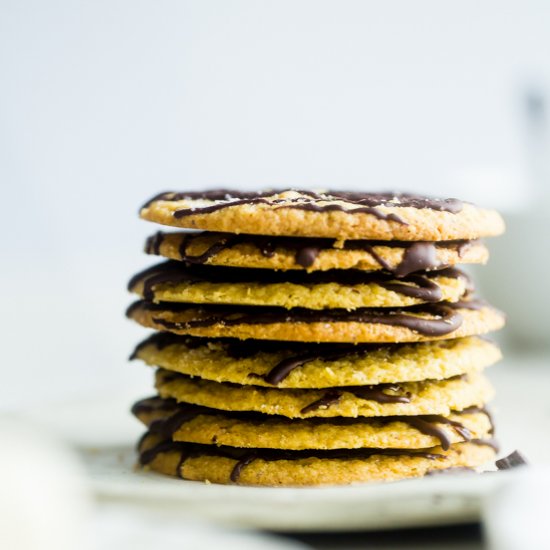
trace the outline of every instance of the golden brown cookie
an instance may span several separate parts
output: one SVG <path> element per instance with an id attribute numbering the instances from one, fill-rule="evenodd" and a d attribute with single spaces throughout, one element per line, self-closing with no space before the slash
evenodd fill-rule
<path id="1" fill-rule="evenodd" d="M 154 397 L 138 401 L 131 410 L 152 432 L 175 441 L 246 448 L 262 448 L 296 450 L 314 449 L 395 448 L 423 449 L 440 445 L 447 450 L 451 444 L 474 439 L 484 439 L 492 436 L 492 424 L 489 415 L 481 409 L 475 408 L 446 416 L 436 415 L 392 417 L 369 419 L 363 418 L 293 419 L 250 412 L 233 413 L 186 404 L 177 404 L 176 400 Z"/>
<path id="2" fill-rule="evenodd" d="M 388 271 L 400 277 L 419 271 L 440 269 L 459 264 L 485 264 L 489 254 L 485 245 L 480 241 L 449 241 L 433 242 L 379 241 L 322 239 L 318 238 L 280 237 L 209 232 L 178 232 L 164 233 L 159 231 L 147 239 L 145 249 L 146 253 L 195 264 L 204 264 L 217 266 L 279 270 L 295 270 L 324 271 L 334 269 L 356 269 L 368 271 Z"/>
<path id="3" fill-rule="evenodd" d="M 128 307 L 127 316 L 144 326 L 158 330 L 164 330 L 178 334 L 208 337 L 232 337 L 242 339 L 286 340 L 290 341 L 359 343 L 376 342 L 414 342 L 461 337 L 486 333 L 501 328 L 504 324 L 504 315 L 482 301 L 470 300 L 453 304 L 433 304 L 401 309 L 372 310 L 368 308 L 351 311 L 341 310 L 329 310 L 319 311 L 296 308 L 292 310 L 251 306 L 219 306 L 166 303 L 156 304 L 146 301 L 139 301 Z"/>
<path id="4" fill-rule="evenodd" d="M 311 273 L 299 272 L 277 272 L 262 270 L 201 266 L 191 266 L 175 261 L 168 261 L 143 270 L 131 278 L 128 286 L 129 290 L 153 302 L 177 302 L 203 304 L 274 306 L 289 309 L 296 307 L 312 309 L 342 308 L 349 310 L 365 307 L 404 307 L 425 303 L 433 303 L 443 301 L 456 302 L 472 287 L 468 277 L 456 267 L 424 274 L 416 274 L 400 279 L 385 273 L 370 273 L 354 270 Z"/>
<path id="5" fill-rule="evenodd" d="M 173 398 L 178 401 L 227 411 L 253 411 L 292 418 L 329 417 L 364 417 L 435 414 L 445 415 L 473 406 L 482 406 L 492 398 L 494 392 L 486 378 L 480 373 L 472 373 L 439 381 L 410 382 L 369 386 L 350 386 L 327 389 L 284 389 L 213 382 L 161 369 L 156 372 L 156 389 L 162 398 Z"/>
<path id="6" fill-rule="evenodd" d="M 169 226 L 225 232 L 267 235 L 335 238 L 340 240 L 361 239 L 418 241 L 424 240 L 433 241 L 461 239 L 474 239 L 501 234 L 504 229 L 503 220 L 496 211 L 483 209 L 454 199 L 434 199 L 413 195 L 390 193 L 362 193 L 297 191 L 292 190 L 245 193 L 229 190 L 217 190 L 197 193 L 163 193 L 150 200 L 141 210 L 140 214 L 143 219 Z"/>
<path id="7" fill-rule="evenodd" d="M 440 447 L 424 450 L 382 449 L 366 449 L 327 451 L 282 451 L 261 449 L 249 450 L 165 441 L 154 434 L 146 434 L 142 439 L 139 446 L 141 465 L 148 469 L 172 476 L 178 476 L 184 479 L 216 483 L 264 486 L 292 486 L 341 485 L 355 483 L 390 481 L 414 477 L 421 477 L 432 472 L 452 468 L 476 468 L 494 458 L 495 450 L 491 442 L 477 441 L 453 444 L 446 452 Z"/>
<path id="8" fill-rule="evenodd" d="M 501 356 L 499 348 L 493 343 L 479 337 L 472 337 L 411 344 L 376 344 L 372 345 L 334 344 L 314 344 L 274 341 L 207 339 L 175 335 L 170 333 L 156 333 L 138 345 L 132 355 L 133 359 L 138 358 L 150 365 L 217 382 L 229 382 L 243 385 L 274 386 L 282 388 L 328 388 L 336 386 L 349 386 L 449 378 L 464 373 L 483 369 L 499 360 Z"/>

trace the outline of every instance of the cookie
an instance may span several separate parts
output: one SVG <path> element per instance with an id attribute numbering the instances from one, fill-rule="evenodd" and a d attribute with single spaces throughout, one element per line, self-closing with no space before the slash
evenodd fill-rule
<path id="1" fill-rule="evenodd" d="M 485 264 L 488 258 L 488 250 L 481 241 L 474 240 L 427 242 L 348 240 L 290 237 L 276 237 L 210 232 L 180 232 L 164 233 L 159 231 L 146 240 L 145 253 L 194 264 L 259 269 L 323 271 L 335 269 L 355 269 L 369 271 L 385 270 L 401 277 L 419 271 L 440 269 L 458 264 Z"/>
<path id="2" fill-rule="evenodd" d="M 445 451 L 454 443 L 476 439 L 490 438 L 493 430 L 490 417 L 484 410 L 475 408 L 444 416 L 438 415 L 393 417 L 369 419 L 361 418 L 357 419 L 345 418 L 322 419 L 316 418 L 301 420 L 250 412 L 234 413 L 211 409 L 154 397 L 137 402 L 132 409 L 133 414 L 147 426 L 150 432 L 175 441 L 245 448 L 261 448 L 295 450 L 314 449 L 401 448 L 421 449 L 441 445 Z"/>
<path id="3" fill-rule="evenodd" d="M 481 406 L 493 397 L 493 388 L 482 374 L 474 372 L 440 381 L 409 382 L 368 386 L 350 386 L 325 389 L 286 389 L 219 383 L 160 369 L 156 372 L 156 389 L 162 398 L 173 398 L 177 401 L 216 409 L 234 411 L 253 411 L 292 418 L 327 417 L 363 417 L 436 414 L 447 415 L 452 411 L 461 410 L 473 406 Z"/>
<path id="4" fill-rule="evenodd" d="M 503 220 L 496 211 L 483 209 L 455 199 L 434 199 L 410 194 L 380 193 L 318 192 L 300 190 L 289 190 L 246 193 L 230 190 L 180 193 L 168 192 L 157 195 L 142 207 L 140 214 L 143 219 L 169 226 L 223 232 L 268 235 L 333 238 L 341 240 L 358 239 L 423 241 L 437 241 L 463 239 L 474 239 L 501 234 L 504 229 Z"/>
<path id="5" fill-rule="evenodd" d="M 432 304 L 403 309 L 391 309 L 379 310 L 367 308 L 348 311 L 339 309 L 319 311 L 297 308 L 290 310 L 251 306 L 220 306 L 165 303 L 157 304 L 147 301 L 139 301 L 128 307 L 127 316 L 142 325 L 153 329 L 194 336 L 315 342 L 365 343 L 370 342 L 412 342 L 461 337 L 486 333 L 501 328 L 504 323 L 504 315 L 484 302 L 475 299 L 456 303 Z"/>
<path id="6" fill-rule="evenodd" d="M 191 480 L 216 483 L 262 486 L 293 486 L 338 485 L 356 483 L 390 481 L 423 476 L 434 471 L 452 468 L 477 468 L 495 457 L 495 448 L 490 441 L 479 440 L 454 444 L 446 452 L 440 447 L 423 450 L 397 449 L 366 449 L 327 451 L 283 451 L 260 449 L 249 450 L 165 441 L 155 434 L 146 434 L 139 443 L 140 462 L 145 468 L 165 474 Z"/>
<path id="7" fill-rule="evenodd" d="M 242 385 L 275 386 L 282 388 L 328 388 L 336 386 L 349 386 L 425 380 L 430 379 L 440 380 L 487 367 L 500 359 L 501 355 L 499 348 L 493 343 L 481 338 L 473 337 L 412 344 L 357 344 L 309 344 L 292 342 L 218 339 L 206 339 L 176 335 L 169 333 L 156 333 L 138 345 L 132 355 L 132 359 L 139 358 L 149 365 L 217 382 L 228 382 Z"/>
<path id="8" fill-rule="evenodd" d="M 177 261 L 167 261 L 144 270 L 132 277 L 128 286 L 129 290 L 153 302 L 176 302 L 206 304 L 273 306 L 289 309 L 296 307 L 312 309 L 341 308 L 349 310 L 366 307 L 405 307 L 418 304 L 444 301 L 457 302 L 472 286 L 465 273 L 455 268 L 423 274 L 418 274 L 399 279 L 385 273 L 367 273 L 355 270 L 336 270 L 316 273 L 294 272 L 278 272 L 252 269 L 197 266 L 189 266 Z"/>

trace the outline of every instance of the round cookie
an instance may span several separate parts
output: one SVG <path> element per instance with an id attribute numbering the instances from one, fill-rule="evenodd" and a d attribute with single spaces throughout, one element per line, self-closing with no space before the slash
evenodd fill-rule
<path id="1" fill-rule="evenodd" d="M 139 301 L 128 307 L 127 316 L 145 327 L 193 336 L 314 342 L 356 343 L 379 342 L 412 342 L 461 337 L 486 333 L 501 328 L 504 324 L 504 315 L 481 301 L 469 300 L 455 303 L 433 304 L 403 309 L 374 310 L 367 308 L 349 312 L 343 309 L 318 311 L 296 308 L 292 310 L 251 306 L 219 306 L 166 303 L 156 304 L 146 301 Z"/>
<path id="2" fill-rule="evenodd" d="M 301 420 L 248 412 L 232 413 L 182 403 L 178 405 L 174 399 L 165 400 L 156 397 L 142 400 L 136 403 L 132 409 L 133 414 L 148 427 L 149 431 L 175 441 L 245 448 L 262 448 L 295 450 L 316 449 L 395 448 L 423 449 L 441 445 L 446 451 L 451 444 L 474 439 L 483 439 L 492 436 L 492 425 L 488 413 L 476 408 L 445 416 L 438 415 L 393 417 L 372 419 L 353 419 L 345 418 L 323 419 L 316 418 Z"/>
<path id="3" fill-rule="evenodd" d="M 146 269 L 132 277 L 128 285 L 129 290 L 153 302 L 176 302 L 204 304 L 272 306 L 289 309 L 299 307 L 318 310 L 322 309 L 339 308 L 350 310 L 365 307 L 404 307 L 425 303 L 433 303 L 443 301 L 456 302 L 472 288 L 468 277 L 458 269 L 452 268 L 420 275 L 412 275 L 398 280 L 392 275 L 381 273 L 367 273 L 360 271 L 335 271 L 314 273 L 296 272 L 277 272 L 262 270 L 215 267 L 189 266 L 177 261 L 168 261 Z"/>
<path id="4" fill-rule="evenodd" d="M 178 232 L 164 233 L 159 231 L 147 239 L 145 246 L 146 253 L 195 264 L 204 264 L 216 266 L 254 268 L 286 271 L 291 270 L 324 271 L 334 269 L 355 269 L 369 271 L 385 270 L 401 277 L 420 271 L 440 269 L 458 264 L 485 264 L 490 253 L 481 241 L 452 241 L 430 242 L 382 241 L 322 239 L 291 237 L 276 237 L 210 232 Z"/>
<path id="5" fill-rule="evenodd" d="M 292 418 L 327 417 L 367 417 L 434 414 L 447 415 L 454 411 L 474 406 L 480 407 L 492 398 L 494 391 L 485 377 L 478 372 L 439 381 L 410 382 L 369 386 L 357 386 L 326 389 L 285 389 L 218 383 L 159 369 L 156 373 L 156 388 L 161 398 L 172 398 L 182 402 L 221 410 L 238 411 L 252 411 Z"/>
<path id="6" fill-rule="evenodd" d="M 495 344 L 482 338 L 472 337 L 411 344 L 366 345 L 340 344 L 313 344 L 273 341 L 206 339 L 176 335 L 169 333 L 156 333 L 138 345 L 131 358 L 139 358 L 149 365 L 217 382 L 228 382 L 242 385 L 275 386 L 282 388 L 328 388 L 338 386 L 370 385 L 431 379 L 440 380 L 487 367 L 501 358 L 500 350 Z"/>
<path id="7" fill-rule="evenodd" d="M 355 483 L 390 481 L 423 476 L 432 472 L 452 468 L 477 468 L 495 457 L 495 449 L 491 442 L 477 441 L 453 444 L 447 452 L 438 447 L 423 451 L 388 449 L 366 449 L 338 451 L 280 451 L 260 449 L 254 450 L 243 450 L 227 447 L 220 448 L 161 440 L 154 434 L 146 434 L 142 439 L 139 446 L 141 466 L 165 474 L 191 480 L 224 484 L 235 484 L 259 486 L 294 486 L 339 485 Z"/>
<path id="8" fill-rule="evenodd" d="M 246 193 L 230 190 L 180 193 L 168 192 L 157 195 L 142 207 L 140 214 L 143 219 L 169 226 L 225 232 L 267 235 L 335 238 L 341 240 L 362 239 L 419 241 L 423 240 L 434 241 L 462 239 L 474 239 L 501 234 L 504 230 L 503 220 L 496 211 L 483 209 L 454 199 L 434 199 L 408 194 L 384 193 L 317 192 L 302 190 L 289 190 Z"/>

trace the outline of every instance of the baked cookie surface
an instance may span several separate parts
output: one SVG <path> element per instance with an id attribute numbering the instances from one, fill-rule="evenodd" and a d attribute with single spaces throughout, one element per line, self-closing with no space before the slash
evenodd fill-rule
<path id="1" fill-rule="evenodd" d="M 324 271 L 334 269 L 356 269 L 368 271 L 384 270 L 400 277 L 419 271 L 440 269 L 458 264 L 485 264 L 488 258 L 488 250 L 481 241 L 452 241 L 432 242 L 380 241 L 323 239 L 292 237 L 273 237 L 213 232 L 176 232 L 168 233 L 158 232 L 146 240 L 145 253 L 194 264 L 279 270 L 295 270 Z"/>
<path id="2" fill-rule="evenodd" d="M 338 485 L 356 483 L 390 481 L 423 476 L 431 472 L 451 468 L 476 468 L 494 458 L 495 452 L 491 442 L 477 441 L 453 444 L 446 452 L 440 447 L 423 450 L 387 449 L 367 449 L 328 451 L 282 451 L 262 449 L 240 449 L 164 441 L 155 434 L 147 433 L 139 444 L 140 462 L 144 467 L 167 475 L 178 476 L 184 479 L 224 484 L 237 484 L 259 486 L 293 486 Z"/>
<path id="3" fill-rule="evenodd" d="M 178 401 L 227 411 L 252 411 L 291 418 L 330 417 L 367 417 L 435 414 L 445 415 L 473 406 L 481 407 L 492 398 L 494 392 L 490 384 L 482 374 L 474 372 L 468 374 L 439 381 L 408 382 L 370 386 L 350 386 L 325 389 L 286 389 L 219 383 L 160 369 L 156 373 L 156 388 L 161 398 L 172 398 Z"/>
<path id="4" fill-rule="evenodd" d="M 156 333 L 138 345 L 131 358 L 140 359 L 149 365 L 217 382 L 228 382 L 242 385 L 273 386 L 284 388 L 323 388 L 425 380 L 440 380 L 484 368 L 498 361 L 501 356 L 499 348 L 493 343 L 481 338 L 473 337 L 403 345 L 390 344 L 386 345 L 317 344 L 271 341 L 208 339 L 174 335 L 170 333 Z"/>
<path id="5" fill-rule="evenodd" d="M 319 311 L 297 308 L 290 310 L 252 306 L 220 306 L 167 303 L 156 304 L 142 300 L 131 305 L 127 311 L 127 316 L 144 326 L 158 330 L 194 336 L 314 342 L 366 343 L 371 342 L 412 342 L 461 337 L 482 334 L 501 328 L 504 324 L 504 315 L 481 300 L 471 300 L 454 303 L 431 304 L 403 309 L 385 309 L 379 310 L 367 308 L 348 311 L 339 309 Z"/>
<path id="6" fill-rule="evenodd" d="M 462 271 L 454 268 L 423 274 L 410 275 L 401 279 L 382 273 L 367 273 L 355 270 L 342 271 L 336 270 L 316 273 L 294 272 L 271 272 L 264 270 L 186 265 L 176 261 L 167 261 L 144 270 L 132 277 L 128 286 L 129 290 L 153 302 L 175 302 L 207 304 L 274 306 L 289 309 L 296 307 L 312 309 L 342 308 L 349 310 L 365 307 L 404 307 L 425 303 L 433 303 L 443 301 L 456 302 L 468 291 L 473 290 L 470 280 Z"/>
<path id="7" fill-rule="evenodd" d="M 186 404 L 179 404 L 173 399 L 164 400 L 158 397 L 141 400 L 135 404 L 131 412 L 148 427 L 150 432 L 175 441 L 245 448 L 261 448 L 295 450 L 315 449 L 400 448 L 422 449 L 440 445 L 446 451 L 451 444 L 470 440 L 491 438 L 492 433 L 491 417 L 481 409 L 474 408 L 444 416 L 437 415 L 396 417 L 369 419 L 293 419 L 248 412 L 233 413 Z"/>
<path id="8" fill-rule="evenodd" d="M 289 190 L 246 193 L 230 190 L 181 193 L 168 192 L 158 195 L 145 204 L 140 212 L 141 218 L 168 226 L 224 232 L 268 235 L 334 238 L 342 240 L 353 239 L 369 239 L 419 241 L 423 240 L 434 241 L 461 239 L 473 239 L 501 234 L 504 229 L 503 220 L 496 211 L 483 209 L 454 199 L 433 199 L 414 195 L 391 193 L 318 192 L 299 190 Z"/>

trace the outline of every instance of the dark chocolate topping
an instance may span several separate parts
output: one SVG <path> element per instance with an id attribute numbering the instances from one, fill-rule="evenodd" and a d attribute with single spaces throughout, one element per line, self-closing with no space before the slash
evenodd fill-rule
<path id="1" fill-rule="evenodd" d="M 283 308 L 256 306 L 218 306 L 172 303 L 155 304 L 141 299 L 128 307 L 127 316 L 131 317 L 137 310 L 174 312 L 195 311 L 197 318 L 186 322 L 172 322 L 159 317 L 153 317 L 153 321 L 167 330 L 180 330 L 219 325 L 232 326 L 247 324 L 303 323 L 332 323 L 351 322 L 380 324 L 403 327 L 426 336 L 441 336 L 449 334 L 461 326 L 463 318 L 457 310 L 461 307 L 476 309 L 485 306 L 472 301 L 465 302 L 463 306 L 452 303 L 425 304 L 405 308 L 388 308 L 381 310 L 370 308 L 361 308 L 351 311 L 341 309 L 321 310 L 312 310 L 301 308 L 287 310 Z M 418 315 L 430 315 L 428 317 Z"/>
<path id="2" fill-rule="evenodd" d="M 273 385 L 277 385 L 281 382 L 295 369 L 314 360 L 334 361 L 350 355 L 363 355 L 378 349 L 385 348 L 396 350 L 403 344 L 331 344 L 323 343 L 315 344 L 281 341 L 241 340 L 235 339 L 211 338 L 207 339 L 181 335 L 165 332 L 159 332 L 153 334 L 137 345 L 129 360 L 135 360 L 142 349 L 150 345 L 155 346 L 159 351 L 170 345 L 184 344 L 187 348 L 193 349 L 211 342 L 223 345 L 224 351 L 231 357 L 237 359 L 247 358 L 260 353 L 275 353 L 283 351 L 293 354 L 276 363 L 265 376 L 250 374 L 251 377 L 260 377 L 266 382 Z"/>
<path id="3" fill-rule="evenodd" d="M 179 250 L 181 260 L 196 264 L 203 264 L 223 250 L 229 249 L 242 243 L 246 243 L 257 247 L 262 255 L 272 258 L 277 248 L 294 250 L 296 263 L 305 268 L 311 267 L 321 251 L 332 250 L 337 250 L 336 239 L 320 238 L 263 236 L 242 234 L 238 235 L 218 232 L 210 232 L 208 236 L 216 238 L 214 242 L 204 253 L 194 256 L 186 253 L 188 244 L 205 233 L 181 233 L 181 239 Z M 396 241 L 354 240 L 348 240 L 341 245 L 344 250 L 366 250 L 382 268 L 398 277 L 402 277 L 417 271 L 429 271 L 446 267 L 437 261 L 437 248 L 451 248 L 456 247 L 460 258 L 474 241 L 456 240 L 452 241 L 432 242 L 424 241 L 418 242 Z M 375 250 L 375 246 L 381 246 L 405 249 L 405 254 L 400 264 L 394 268 L 383 259 Z M 159 232 L 147 239 L 145 247 L 145 251 L 149 254 L 159 255 L 160 247 L 165 234 Z"/>
<path id="4" fill-rule="evenodd" d="M 506 470 L 524 466 L 528 464 L 524 457 L 516 450 L 509 455 L 496 461 L 496 465 L 499 470 Z"/>
<path id="5" fill-rule="evenodd" d="M 309 273 L 302 271 L 279 272 L 260 269 L 187 265 L 181 262 L 170 260 L 150 267 L 134 275 L 127 284 L 130 291 L 139 283 L 143 283 L 143 297 L 148 300 L 153 300 L 155 296 L 155 286 L 165 284 L 175 285 L 185 283 L 190 284 L 204 282 L 215 284 L 237 284 L 259 282 L 265 285 L 287 283 L 307 286 L 331 283 L 348 286 L 375 284 L 394 292 L 427 302 L 439 302 L 443 295 L 440 286 L 431 279 L 436 276 L 467 279 L 466 275 L 458 269 L 450 268 L 420 275 L 416 274 L 397 280 L 393 275 L 381 272 L 366 272 L 358 270 L 333 270 Z"/>
<path id="6" fill-rule="evenodd" d="M 224 418 L 238 419 L 260 425 L 268 419 L 277 419 L 285 422 L 298 424 L 305 421 L 299 419 L 295 419 L 249 411 L 222 411 L 215 409 L 183 403 L 178 404 L 174 399 L 163 399 L 159 397 L 150 397 L 137 402 L 132 408 L 132 413 L 137 416 L 158 411 L 166 411 L 166 417 L 161 420 L 154 421 L 149 426 L 149 431 L 160 435 L 166 439 L 171 439 L 184 423 L 200 415 L 220 416 Z M 357 424 L 380 424 L 384 425 L 396 422 L 405 423 L 424 434 L 432 436 L 438 439 L 443 449 L 446 450 L 450 447 L 451 441 L 447 432 L 441 425 L 451 426 L 465 441 L 471 440 L 471 432 L 460 422 L 441 415 L 420 415 L 418 416 L 395 416 L 370 418 L 366 417 L 352 418 L 339 417 L 327 418 L 312 417 L 307 419 L 308 423 L 315 422 L 321 425 L 330 425 L 343 426 Z M 330 390 L 322 399 L 310 405 L 311 409 L 300 411 L 305 414 L 324 406 L 329 406 L 340 399 L 342 391 Z M 474 409 L 453 413 L 459 415 L 473 413 Z M 476 409 L 475 412 L 488 414 L 485 409 Z"/>
<path id="7" fill-rule="evenodd" d="M 141 414 L 146 414 L 159 411 L 170 412 L 175 412 L 179 407 L 178 403 L 175 399 L 167 398 L 161 398 L 158 394 L 150 397 L 141 399 L 134 404 L 131 409 L 131 413 L 135 416 L 139 416 Z"/>
<path id="8" fill-rule="evenodd" d="M 331 459 L 367 459 L 375 455 L 420 457 L 432 460 L 443 458 L 443 455 L 412 449 L 362 449 L 314 450 L 292 451 L 273 449 L 243 449 L 231 447 L 176 442 L 168 440 L 162 441 L 145 450 L 141 450 L 148 440 L 150 432 L 146 432 L 138 446 L 140 464 L 145 465 L 150 463 L 160 454 L 168 452 L 178 452 L 182 454 L 178 464 L 176 473 L 181 476 L 181 469 L 186 459 L 199 456 L 220 456 L 232 459 L 237 461 L 230 476 L 231 481 L 237 483 L 244 468 L 255 460 L 272 461 L 285 460 L 297 460 L 310 458 Z"/>
<path id="9" fill-rule="evenodd" d="M 383 383 L 383 384 L 360 386 L 352 386 L 336 387 L 326 390 L 322 397 L 302 408 L 299 412 L 303 415 L 322 409 L 327 409 L 332 405 L 338 403 L 341 398 L 346 392 L 351 394 L 360 399 L 371 401 L 375 401 L 382 404 L 395 403 L 410 403 L 413 397 L 410 392 L 405 392 L 401 384 L 391 383 Z M 161 375 L 161 383 L 168 383 L 177 380 L 189 380 L 193 377 L 180 373 L 161 369 L 158 371 Z M 243 389 L 254 388 L 254 385 L 246 386 L 230 382 L 217 382 L 222 386 Z M 300 388 L 288 388 L 284 390 L 290 393 L 299 393 L 305 391 Z M 467 379 L 467 375 L 457 375 L 446 380 L 463 380 Z M 450 421 L 443 421 L 451 425 L 456 431 L 458 427 Z M 432 415 L 432 422 L 436 422 L 437 415 Z M 461 433 L 462 437 L 466 437 L 467 433 Z M 422 431 L 420 425 L 415 427 Z"/>
<path id="10" fill-rule="evenodd" d="M 237 483 L 243 469 L 258 458 L 258 454 L 254 451 L 252 451 L 242 457 L 237 463 L 232 470 L 230 475 L 230 479 L 233 483 Z"/>
<path id="11" fill-rule="evenodd" d="M 327 391 L 323 397 L 306 406 L 301 410 L 301 414 L 306 414 L 321 409 L 325 409 L 339 401 L 344 392 L 348 392 L 361 399 L 383 403 L 410 403 L 412 396 L 408 393 L 401 395 L 388 394 L 387 391 L 397 392 L 402 390 L 398 384 L 377 384 L 379 385 L 357 386 L 348 386 L 340 388 L 334 388 Z"/>
<path id="12" fill-rule="evenodd" d="M 313 402 L 305 407 L 301 409 L 300 413 L 303 415 L 316 411 L 320 409 L 325 409 L 338 402 L 344 393 L 335 389 L 331 389 L 326 392 L 321 398 Z"/>
<path id="13" fill-rule="evenodd" d="M 403 421 L 408 423 L 426 435 L 430 435 L 439 439 L 441 446 L 444 450 L 448 450 L 451 444 L 451 440 L 447 433 L 439 424 L 445 424 L 450 426 L 466 441 L 472 440 L 470 431 L 459 422 L 440 415 L 425 415 L 423 416 L 418 416 L 406 417 Z"/>
<path id="14" fill-rule="evenodd" d="M 151 462 L 160 454 L 168 452 L 177 452 L 181 454 L 176 469 L 176 474 L 182 477 L 182 466 L 187 458 L 202 456 L 222 456 L 237 461 L 231 473 L 230 478 L 232 482 L 237 483 L 244 468 L 255 460 L 272 461 L 283 460 L 287 461 L 311 458 L 348 460 L 367 459 L 373 456 L 401 456 L 425 458 L 429 460 L 443 459 L 444 455 L 420 450 L 408 449 L 371 449 L 365 448 L 361 449 L 315 450 L 293 451 L 270 449 L 242 449 L 230 447 L 174 442 L 169 440 L 161 442 L 145 450 L 140 450 L 147 442 L 150 433 L 146 431 L 138 446 L 140 464 L 145 465 Z M 481 445 L 490 445 L 490 442 L 479 440 L 472 440 L 469 442 Z"/>
<path id="15" fill-rule="evenodd" d="M 277 208 L 288 208 L 316 212 L 342 211 L 350 214 L 365 213 L 373 215 L 379 219 L 391 221 L 406 225 L 406 221 L 394 213 L 386 214 L 376 207 L 408 207 L 420 209 L 427 208 L 432 210 L 445 211 L 455 214 L 461 211 L 464 203 L 456 199 L 440 199 L 405 193 L 384 192 L 380 193 L 368 193 L 333 191 L 321 192 L 288 189 L 257 192 L 243 192 L 226 189 L 219 189 L 204 192 L 168 192 L 159 194 L 146 203 L 143 208 L 150 206 L 155 201 L 204 200 L 219 201 L 211 206 L 187 208 L 174 211 L 173 216 L 178 219 L 189 215 L 206 214 L 230 207 L 241 205 L 265 204 Z M 286 191 L 295 191 L 301 194 L 300 198 L 292 199 L 277 199 L 273 196 Z M 348 204 L 343 206 L 335 201 L 343 201 Z"/>
<path id="16" fill-rule="evenodd" d="M 417 271 L 430 270 L 439 267 L 439 263 L 437 259 L 437 251 L 434 243 L 426 242 L 415 242 L 405 250 L 404 256 L 401 262 L 397 267 L 394 272 L 397 276 L 402 277 Z"/>

